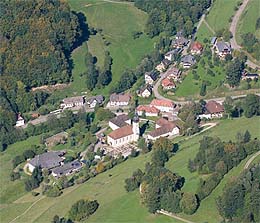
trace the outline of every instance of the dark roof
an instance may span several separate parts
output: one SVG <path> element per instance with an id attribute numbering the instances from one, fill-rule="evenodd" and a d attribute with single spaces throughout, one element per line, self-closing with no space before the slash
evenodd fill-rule
<path id="1" fill-rule="evenodd" d="M 65 104 L 68 103 L 84 103 L 84 97 L 82 96 L 78 96 L 74 97 L 64 98 L 63 101 Z"/>
<path id="2" fill-rule="evenodd" d="M 167 66 L 172 62 L 167 59 L 163 59 L 161 63 L 165 66 Z"/>
<path id="3" fill-rule="evenodd" d="M 74 161 L 67 163 L 61 166 L 57 167 L 53 169 L 52 170 L 53 173 L 58 175 L 59 176 L 65 175 L 70 173 L 75 170 L 79 169 L 83 166 L 81 164 L 78 160 L 74 160 Z"/>
<path id="4" fill-rule="evenodd" d="M 153 71 L 149 72 L 147 72 L 144 74 L 150 76 L 153 81 L 155 81 L 156 80 L 158 76 L 157 72 Z"/>
<path id="5" fill-rule="evenodd" d="M 191 55 L 185 55 L 185 56 L 181 58 L 181 62 L 184 63 L 188 63 L 192 65 L 194 65 L 196 62 L 195 58 Z"/>
<path id="6" fill-rule="evenodd" d="M 156 137 L 169 133 L 177 126 L 173 123 L 168 123 L 170 124 L 163 125 L 163 126 L 156 129 L 150 132 L 149 135 L 155 138 Z"/>
<path id="7" fill-rule="evenodd" d="M 110 95 L 110 101 L 115 102 L 129 102 L 131 98 L 132 97 L 128 94 L 118 94 L 114 93 Z"/>
<path id="8" fill-rule="evenodd" d="M 223 41 L 219 41 L 218 43 L 217 41 L 216 47 L 217 47 L 219 52 L 227 51 L 231 51 L 231 49 L 230 44 Z"/>
<path id="9" fill-rule="evenodd" d="M 127 115 L 123 114 L 118 116 L 117 116 L 111 119 L 110 122 L 111 122 L 116 125 L 116 126 L 121 127 L 128 125 L 126 122 L 126 121 L 130 119 Z"/>
<path id="10" fill-rule="evenodd" d="M 92 103 L 96 100 L 98 104 L 102 104 L 104 100 L 104 96 L 100 95 L 96 95 L 98 96 L 94 96 L 88 99 L 87 102 L 87 103 L 91 104 Z"/>
<path id="11" fill-rule="evenodd" d="M 47 152 L 40 155 L 36 155 L 34 158 L 29 161 L 29 163 L 35 167 L 37 167 L 49 169 L 59 166 L 60 166 L 60 164 L 63 160 L 64 159 L 60 156 L 64 155 L 64 153 L 63 151 L 59 151 L 55 152 L 51 151 L 52 152 Z"/>
<path id="12" fill-rule="evenodd" d="M 141 94 L 147 89 L 151 94 L 152 92 L 152 86 L 148 84 L 149 85 L 146 85 L 139 90 L 139 93 Z"/>

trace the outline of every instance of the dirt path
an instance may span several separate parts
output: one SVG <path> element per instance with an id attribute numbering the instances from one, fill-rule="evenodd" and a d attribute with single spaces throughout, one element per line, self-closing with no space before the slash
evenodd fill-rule
<path id="1" fill-rule="evenodd" d="M 215 32 L 212 28 L 207 22 L 204 18 L 203 21 L 207 27 L 212 33 L 213 34 L 215 34 Z"/>
<path id="2" fill-rule="evenodd" d="M 246 163 L 244 167 L 244 170 L 248 168 L 255 158 L 260 155 L 260 151 L 259 151 L 253 155 Z"/>
<path id="3" fill-rule="evenodd" d="M 173 214 L 174 213 L 170 213 L 166 211 L 162 210 L 158 211 L 157 212 L 159 213 L 173 218 L 186 223 L 195 223 L 193 222 L 188 220 Z"/>
<path id="4" fill-rule="evenodd" d="M 239 8 L 234 16 L 232 21 L 230 25 L 230 29 L 229 29 L 233 36 L 231 40 L 230 39 L 231 46 L 233 49 L 243 51 L 241 46 L 237 43 L 236 38 L 236 32 L 238 23 L 241 16 L 246 7 L 250 0 L 243 0 L 243 2 L 241 6 Z M 260 66 L 256 64 L 251 60 L 248 59 L 247 61 L 247 65 L 252 68 L 255 69 L 257 68 L 260 69 Z"/>

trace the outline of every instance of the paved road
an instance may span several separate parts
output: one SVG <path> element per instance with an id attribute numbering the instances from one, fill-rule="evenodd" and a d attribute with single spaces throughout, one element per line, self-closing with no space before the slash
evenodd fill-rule
<path id="1" fill-rule="evenodd" d="M 260 151 L 259 151 L 253 155 L 246 163 L 244 167 L 244 170 L 248 168 L 255 158 L 260 155 Z"/>
<path id="2" fill-rule="evenodd" d="M 236 33 L 237 27 L 239 20 L 240 17 L 245 9 L 247 5 L 250 0 L 243 0 L 243 2 L 241 6 L 239 8 L 234 16 L 230 26 L 230 32 L 232 33 L 233 37 L 230 41 L 231 45 L 232 48 L 236 50 L 242 50 L 242 47 L 237 43 L 236 38 Z M 252 61 L 248 59 L 246 63 L 248 66 L 254 69 L 258 68 L 259 70 L 260 68 L 260 66 L 256 64 Z"/>

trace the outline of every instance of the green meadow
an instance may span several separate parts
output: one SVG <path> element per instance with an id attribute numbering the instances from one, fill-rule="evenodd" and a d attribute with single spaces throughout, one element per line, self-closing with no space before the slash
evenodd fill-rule
<path id="1" fill-rule="evenodd" d="M 179 222 L 167 216 L 155 215 L 149 214 L 146 209 L 140 202 L 138 191 L 131 193 L 127 193 L 124 188 L 124 180 L 131 175 L 133 171 L 139 168 L 143 169 L 146 162 L 150 160 L 151 153 L 130 159 L 108 171 L 101 174 L 81 185 L 74 186 L 65 190 L 61 196 L 56 198 L 48 198 L 40 196 L 35 198 L 29 193 L 21 192 L 16 198 L 16 202 L 4 201 L 1 205 L 0 217 L 3 222 L 9 222 L 17 216 L 22 215 L 13 222 L 50 222 L 55 213 L 63 217 L 74 202 L 82 198 L 97 199 L 100 204 L 99 208 L 95 214 L 89 218 L 86 222 L 119 222 L 136 222 Z M 188 160 L 194 158 L 199 148 L 199 142 L 204 135 L 213 136 L 217 136 L 224 140 L 235 140 L 237 132 L 242 131 L 249 130 L 253 137 L 259 137 L 260 127 L 260 117 L 254 117 L 250 119 L 243 118 L 230 120 L 221 120 L 217 126 L 197 136 L 185 140 L 180 143 L 180 150 L 170 160 L 167 164 L 168 168 L 185 177 L 186 181 L 183 190 L 195 192 L 196 191 L 200 176 L 196 173 L 190 173 L 187 168 Z M 215 198 L 220 195 L 224 186 L 230 177 L 237 175 L 241 172 L 245 163 L 250 158 L 248 157 L 230 172 L 225 177 L 209 197 L 202 201 L 200 208 L 194 215 L 188 216 L 181 214 L 180 216 L 196 222 L 219 222 L 221 219 L 217 211 L 215 203 Z M 23 149 L 22 145 L 27 145 L 38 139 L 32 138 L 18 144 L 14 144 L 12 148 L 13 152 L 7 151 L 2 154 L 1 161 L 6 157 L 10 159 L 15 155 L 14 151 L 18 151 Z M 6 174 L 1 177 L 7 186 L 12 184 L 8 179 Z M 29 209 L 25 214 L 21 215 L 29 206 L 33 204 L 37 199 L 41 199 L 33 205 L 32 209 Z"/>

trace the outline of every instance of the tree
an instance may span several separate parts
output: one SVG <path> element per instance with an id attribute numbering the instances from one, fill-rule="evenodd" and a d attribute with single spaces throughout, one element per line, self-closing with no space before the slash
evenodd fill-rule
<path id="1" fill-rule="evenodd" d="M 98 72 L 95 67 L 94 63 L 94 59 L 91 53 L 87 52 L 85 58 L 85 62 L 87 69 L 87 70 L 84 74 L 86 77 L 86 85 L 88 89 L 92 91 L 95 87 L 97 83 L 98 77 Z"/>
<path id="2" fill-rule="evenodd" d="M 185 192 L 183 195 L 181 202 L 181 204 L 180 204 L 182 209 L 184 213 L 190 215 L 194 213 L 196 212 L 194 211 L 196 211 L 198 207 L 198 203 L 197 199 L 195 195 L 189 192 Z"/>
<path id="3" fill-rule="evenodd" d="M 174 145 L 168 138 L 164 137 L 161 137 L 155 141 L 152 147 L 154 151 L 155 150 L 161 150 L 165 152 L 166 152 L 167 156 L 170 157 L 173 155 Z"/>
<path id="4" fill-rule="evenodd" d="M 97 200 L 90 201 L 88 200 L 84 200 L 82 199 L 73 204 L 68 214 L 69 218 L 76 221 L 81 221 L 87 218 L 91 215 L 97 210 L 99 205 L 97 201 Z"/>
<path id="5" fill-rule="evenodd" d="M 206 83 L 203 81 L 201 86 L 200 93 L 201 96 L 205 96 L 206 94 Z"/>
<path id="6" fill-rule="evenodd" d="M 153 164 L 159 166 L 163 167 L 165 163 L 166 162 L 167 162 L 169 158 L 166 151 L 162 149 L 157 149 L 153 151 L 152 158 L 151 160 Z"/>
<path id="7" fill-rule="evenodd" d="M 259 104 L 260 98 L 259 96 L 251 94 L 247 95 L 243 101 L 243 105 L 242 105 L 244 112 L 245 117 L 250 118 L 255 115 L 259 115 L 260 113 L 260 109 L 259 111 L 260 107 Z"/>
<path id="8" fill-rule="evenodd" d="M 234 87 L 239 85 L 240 84 L 240 80 L 242 75 L 242 71 L 244 70 L 244 63 L 243 63 L 236 58 L 234 61 L 229 62 L 226 68 L 227 82 L 231 87 Z"/>
<path id="9" fill-rule="evenodd" d="M 115 114 L 110 111 L 110 110 L 102 108 L 101 106 L 96 112 L 95 117 L 95 119 L 101 121 L 105 120 L 106 121 L 116 116 L 115 115 Z"/>
<path id="10" fill-rule="evenodd" d="M 234 106 L 233 102 L 234 103 L 232 98 L 229 96 L 228 95 L 225 99 L 225 101 L 223 103 L 224 108 L 225 112 L 226 113 L 228 114 L 228 118 L 230 118 L 230 115 L 231 117 L 234 110 Z"/>
<path id="11" fill-rule="evenodd" d="M 244 143 L 248 143 L 250 141 L 251 137 L 251 135 L 248 130 L 246 130 L 244 136 L 244 140 L 243 141 Z"/>
<path id="12" fill-rule="evenodd" d="M 161 201 L 161 208 L 165 210 L 173 213 L 177 213 L 181 212 L 180 202 L 181 200 L 181 194 L 177 192 L 170 192 L 168 191 L 162 196 Z"/>

